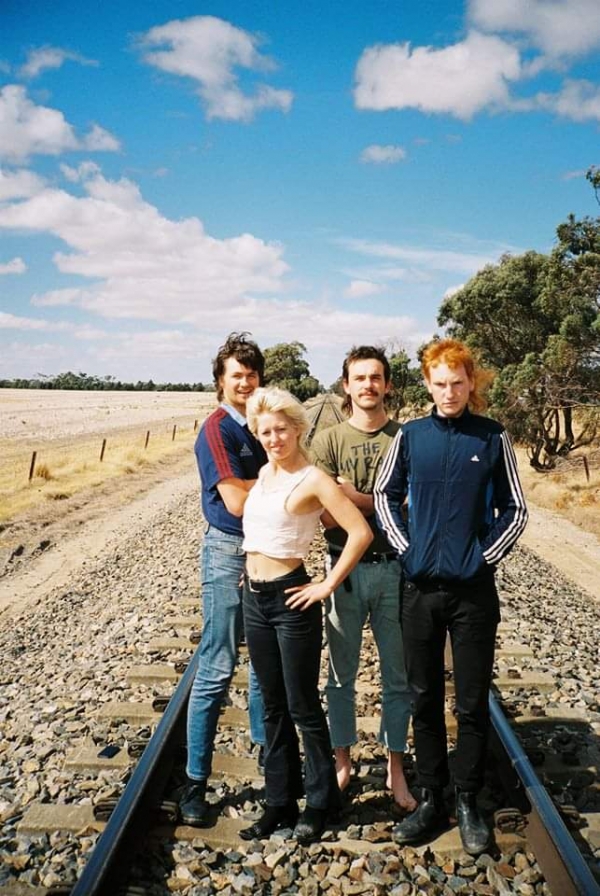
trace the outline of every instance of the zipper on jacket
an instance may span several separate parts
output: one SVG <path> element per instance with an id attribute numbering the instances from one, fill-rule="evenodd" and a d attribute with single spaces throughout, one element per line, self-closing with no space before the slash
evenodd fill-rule
<path id="1" fill-rule="evenodd" d="M 445 419 L 446 433 L 446 443 L 444 461 L 443 481 L 442 504 L 442 511 L 443 515 L 440 519 L 444 519 L 444 531 L 441 533 L 438 526 L 438 535 L 437 554 L 435 572 L 436 576 L 439 577 L 442 551 L 443 544 L 445 543 L 448 514 L 446 510 L 448 479 L 448 469 L 450 449 L 450 445 L 451 429 L 448 418 Z"/>

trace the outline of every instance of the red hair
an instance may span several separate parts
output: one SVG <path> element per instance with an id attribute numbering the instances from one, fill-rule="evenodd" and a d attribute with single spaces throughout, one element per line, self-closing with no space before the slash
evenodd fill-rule
<path id="1" fill-rule="evenodd" d="M 423 351 L 421 359 L 421 369 L 426 380 L 430 380 L 431 368 L 443 364 L 453 369 L 463 366 L 468 378 L 473 381 L 474 387 L 470 394 L 469 401 L 469 408 L 476 413 L 482 412 L 487 407 L 487 402 L 483 393 L 489 386 L 493 378 L 493 373 L 480 367 L 470 348 L 462 342 L 450 338 L 431 342 Z"/>

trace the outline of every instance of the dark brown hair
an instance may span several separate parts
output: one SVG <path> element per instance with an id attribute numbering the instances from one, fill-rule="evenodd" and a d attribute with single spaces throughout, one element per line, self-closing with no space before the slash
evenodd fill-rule
<path id="1" fill-rule="evenodd" d="M 348 383 L 349 377 L 349 368 L 352 363 L 363 360 L 377 360 L 382 364 L 383 368 L 385 384 L 389 384 L 391 377 L 391 371 L 389 361 L 383 349 L 375 346 L 364 345 L 362 346 L 353 346 L 344 359 L 342 371 L 342 378 L 343 382 Z M 349 395 L 345 393 L 342 405 L 342 411 L 351 415 L 352 409 L 352 401 Z"/>
<path id="2" fill-rule="evenodd" d="M 263 383 L 265 362 L 263 354 L 255 342 L 247 338 L 250 334 L 244 331 L 239 333 L 233 332 L 228 336 L 225 342 L 219 349 L 217 354 L 212 363 L 213 377 L 217 392 L 217 398 L 220 402 L 223 397 L 223 392 L 219 381 L 225 372 L 225 364 L 228 358 L 233 357 L 242 365 L 258 373 L 260 385 Z"/>

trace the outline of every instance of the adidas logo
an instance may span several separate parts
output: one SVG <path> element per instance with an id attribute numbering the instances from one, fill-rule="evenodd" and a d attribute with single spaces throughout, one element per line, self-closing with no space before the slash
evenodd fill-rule
<path id="1" fill-rule="evenodd" d="M 474 462 L 479 462 L 479 458 L 478 458 L 477 454 L 475 454 L 471 457 L 471 461 Z"/>
<path id="2" fill-rule="evenodd" d="M 241 449 L 240 453 L 240 457 L 252 457 L 253 455 L 252 451 L 248 445 L 244 444 Z"/>

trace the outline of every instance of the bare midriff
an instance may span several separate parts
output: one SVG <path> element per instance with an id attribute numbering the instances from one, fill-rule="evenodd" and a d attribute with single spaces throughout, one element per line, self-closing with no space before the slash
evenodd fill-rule
<path id="1" fill-rule="evenodd" d="M 249 578 L 253 580 L 264 581 L 269 581 L 280 577 L 288 573 L 301 566 L 303 562 L 301 558 L 274 558 L 259 553 L 249 552 L 246 556 L 246 568 Z"/>

